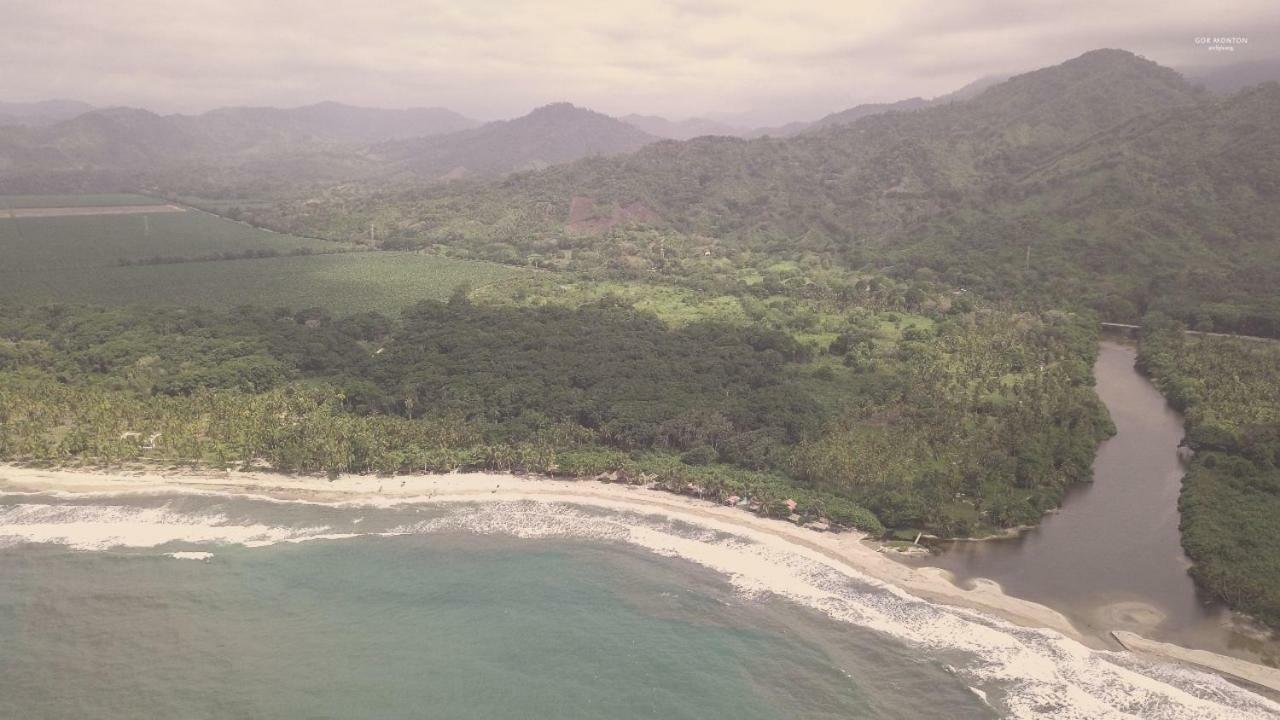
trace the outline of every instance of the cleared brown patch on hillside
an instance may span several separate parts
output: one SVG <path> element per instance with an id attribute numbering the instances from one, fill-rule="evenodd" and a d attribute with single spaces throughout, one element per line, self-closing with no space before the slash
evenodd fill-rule
<path id="1" fill-rule="evenodd" d="M 661 217 L 654 211 L 639 201 L 619 206 L 613 206 L 607 209 L 600 206 L 591 198 L 583 196 L 575 196 L 571 198 L 569 217 L 565 227 L 569 233 L 580 235 L 593 235 L 603 233 L 616 226 L 638 223 L 654 224 L 661 221 Z"/>
<path id="2" fill-rule="evenodd" d="M 163 205 L 144 205 L 81 207 L 18 208 L 0 210 L 0 217 L 33 218 L 75 216 L 146 214 L 187 212 L 185 208 L 169 204 Z"/>

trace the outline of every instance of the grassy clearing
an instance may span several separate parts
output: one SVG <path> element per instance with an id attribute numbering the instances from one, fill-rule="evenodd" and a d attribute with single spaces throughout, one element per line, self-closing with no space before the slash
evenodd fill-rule
<path id="1" fill-rule="evenodd" d="M 525 282 L 500 285 L 475 293 L 472 300 L 494 304 L 511 304 L 523 307 L 558 306 L 565 307 L 579 307 L 609 298 L 654 315 L 676 328 L 702 321 L 718 321 L 741 325 L 749 322 L 738 298 L 729 295 L 711 296 L 683 287 L 641 282 L 580 280 L 566 275 L 540 273 L 529 277 Z"/>
<path id="2" fill-rule="evenodd" d="M 109 305 L 181 305 L 220 308 L 249 304 L 264 306 L 323 307 L 337 314 L 365 311 L 377 311 L 393 315 L 409 305 L 425 299 L 445 299 L 460 285 L 480 286 L 524 276 L 528 272 L 490 263 L 455 260 L 411 253 L 371 252 L 187 263 L 166 265 L 45 270 L 0 275 L 0 299 L 31 304 L 59 303 Z"/>

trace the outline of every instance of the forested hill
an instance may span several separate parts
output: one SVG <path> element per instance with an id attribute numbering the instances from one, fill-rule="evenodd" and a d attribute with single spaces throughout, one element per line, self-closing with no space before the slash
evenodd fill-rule
<path id="1" fill-rule="evenodd" d="M 566 103 L 556 103 L 538 108 L 524 116 L 512 120 L 492 122 L 466 132 L 385 143 L 374 148 L 374 154 L 391 163 L 392 170 L 403 170 L 427 180 L 455 177 L 500 175 L 514 171 L 536 169 L 595 155 L 612 155 L 631 152 L 656 141 L 656 137 L 620 120 Z"/>
<path id="2" fill-rule="evenodd" d="M 503 259 L 569 234 L 610 232 L 641 219 L 669 234 L 714 240 L 725 252 L 783 248 L 856 267 L 867 265 L 906 275 L 922 272 L 987 294 L 1052 305 L 1085 302 L 1112 320 L 1133 320 L 1152 309 L 1164 309 L 1195 325 L 1263 334 L 1280 333 L 1280 309 L 1276 308 L 1277 202 L 1280 143 L 1280 88 L 1266 84 L 1223 99 L 1196 88 L 1174 71 L 1121 50 L 1101 50 L 994 85 L 969 100 L 909 112 L 881 114 L 787 139 L 706 138 L 654 144 L 628 156 L 584 160 L 492 184 L 468 184 L 377 196 L 377 216 L 400 245 L 469 244 L 471 252 L 501 243 Z M 290 230 L 341 235 L 373 210 L 369 193 L 349 187 L 302 206 L 286 203 L 260 213 L 257 220 Z M 570 210 L 575 200 L 596 214 L 590 223 Z"/>
<path id="3" fill-rule="evenodd" d="M 303 180 L 334 181 L 367 175 L 375 165 L 361 151 L 370 143 L 464 131 L 480 123 L 443 108 L 377 109 L 326 102 L 297 108 L 243 107 L 222 108 L 197 115 L 161 115 L 146 110 L 122 107 L 92 110 L 37 127 L 0 127 L 0 192 L 36 192 L 48 190 L 134 190 L 183 175 L 206 177 L 215 167 L 221 177 L 232 167 L 236 181 L 244 183 Z"/>
<path id="4" fill-rule="evenodd" d="M 1007 294 L 1045 293 L 1049 299 L 1080 298 L 1111 319 L 1134 318 L 1159 310 L 1202 330 L 1226 330 L 1257 335 L 1280 336 L 1280 85 L 1271 82 L 1219 101 L 1194 104 L 1129 120 L 1056 156 L 1008 184 L 988 190 L 985 204 L 944 213 L 903 239 L 899 254 L 913 265 L 940 269 L 956 282 Z"/>
<path id="5" fill-rule="evenodd" d="M 277 194 L 318 185 L 359 182 L 365 187 L 442 181 L 462 177 L 492 177 L 564 163 L 585 157 L 632 152 L 659 139 L 633 126 L 608 116 L 566 103 L 551 104 L 512 120 L 479 123 L 442 108 L 387 110 L 322 103 L 300 108 L 225 108 L 198 115 L 161 115 L 131 107 L 97 110 L 45 127 L 0 127 L 0 192 L 137 191 L 157 188 L 238 193 Z"/>

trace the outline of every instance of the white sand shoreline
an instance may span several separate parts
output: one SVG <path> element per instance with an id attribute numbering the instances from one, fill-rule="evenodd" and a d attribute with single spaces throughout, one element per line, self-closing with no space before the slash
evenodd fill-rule
<path id="1" fill-rule="evenodd" d="M 172 472 L 126 470 L 108 471 L 33 468 L 0 463 L 0 488 L 20 491 L 107 492 L 154 492 L 169 489 L 246 492 L 272 497 L 327 502 L 410 499 L 425 502 L 480 502 L 502 500 L 535 500 L 586 505 L 662 516 L 737 533 L 766 534 L 815 551 L 856 571 L 898 587 L 925 599 L 983 611 L 1022 626 L 1051 629 L 1097 648 L 1110 647 L 1106 642 L 1080 633 L 1064 615 L 1045 606 L 1005 595 L 995 582 L 980 582 L 970 591 L 953 584 L 947 572 L 936 568 L 913 568 L 894 561 L 863 542 L 864 534 L 854 532 L 819 533 L 779 520 L 759 517 L 743 510 L 672 493 L 635 486 L 592 481 L 526 477 L 501 473 L 463 473 L 383 477 L 364 475 L 345 475 L 331 482 L 324 478 L 256 472 L 197 470 Z"/>
<path id="2" fill-rule="evenodd" d="M 343 476 L 331 482 L 324 478 L 256 472 L 222 472 L 206 469 L 169 472 L 129 469 L 109 471 L 37 468 L 0 464 L 0 491 L 90 493 L 162 492 L 167 490 L 241 493 L 283 499 L 322 502 L 376 502 L 475 503 L 524 500 L 581 505 L 667 518 L 776 545 L 781 544 L 848 574 L 867 576 L 924 600 L 976 611 L 1022 627 L 1052 630 L 1094 649 L 1115 649 L 1101 637 L 1079 631 L 1062 613 L 1043 605 L 1006 595 L 996 582 L 978 580 L 970 590 L 955 585 L 946 570 L 914 567 L 894 561 L 864 542 L 864 536 L 855 532 L 819 533 L 779 520 L 763 518 L 733 507 L 652 489 L 593 481 L 527 477 L 496 473 L 459 473 L 443 475 Z M 1252 682 L 1280 693 L 1280 671 L 1233 658 L 1169 645 L 1170 652 L 1158 652 L 1163 643 L 1144 646 L 1144 653 L 1167 661 L 1188 664 Z M 1200 655 L 1211 656 L 1210 662 L 1195 662 Z"/>

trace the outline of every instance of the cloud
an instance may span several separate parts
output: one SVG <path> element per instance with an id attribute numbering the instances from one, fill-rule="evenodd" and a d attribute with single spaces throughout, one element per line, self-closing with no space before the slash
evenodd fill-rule
<path id="1" fill-rule="evenodd" d="M 1169 65 L 1194 65 L 1222 59 L 1251 60 L 1280 56 L 1280 17 L 1273 0 L 1224 2 L 1134 0 L 1121 4 L 1099 0 L 977 0 L 972 2 L 720 0 L 468 0 L 261 1 L 257 0 L 8 0 L 0 33 L 0 98 L 14 101 L 67 96 L 95 103 L 137 105 L 164 111 L 195 111 L 232 104 L 296 105 L 327 99 L 382 106 L 444 105 L 481 118 L 514 116 L 542 103 L 564 99 L 616 114 L 638 111 L 678 116 L 753 111 L 758 122 L 773 122 L 812 117 L 857 103 L 942 94 L 983 75 L 1020 71 L 1055 63 L 1097 47 L 1124 47 Z M 1227 58 L 1209 56 L 1192 39 L 1203 34 L 1247 35 L 1251 43 Z"/>

